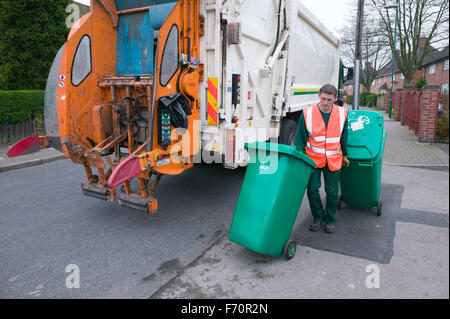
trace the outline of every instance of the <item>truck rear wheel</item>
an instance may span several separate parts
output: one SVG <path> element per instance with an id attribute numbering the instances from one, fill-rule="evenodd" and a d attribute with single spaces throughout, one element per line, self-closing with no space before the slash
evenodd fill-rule
<path id="1" fill-rule="evenodd" d="M 289 145 L 290 146 L 294 146 L 295 144 L 295 137 L 297 129 L 297 122 L 291 119 L 283 119 L 281 122 L 280 134 L 279 139 L 279 144 Z"/>

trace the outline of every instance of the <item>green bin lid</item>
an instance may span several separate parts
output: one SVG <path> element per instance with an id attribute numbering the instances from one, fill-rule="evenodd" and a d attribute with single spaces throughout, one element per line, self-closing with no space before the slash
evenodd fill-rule
<path id="1" fill-rule="evenodd" d="M 290 155 L 291 155 L 303 161 L 314 168 L 317 168 L 315 162 L 304 153 L 296 149 L 296 147 L 282 144 L 271 143 L 261 142 L 257 142 L 253 143 L 248 143 L 244 146 L 249 149 L 262 150 Z"/>
<path id="2" fill-rule="evenodd" d="M 383 135 L 383 129 L 384 121 L 383 117 L 380 113 L 372 111 L 349 111 L 348 118 L 348 137 L 347 148 L 348 158 L 352 160 L 369 161 L 373 160 L 377 158 L 381 150 Z"/>

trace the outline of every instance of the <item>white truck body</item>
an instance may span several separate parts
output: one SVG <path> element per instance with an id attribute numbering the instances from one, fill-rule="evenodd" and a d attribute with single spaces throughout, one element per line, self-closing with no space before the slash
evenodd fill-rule
<path id="1" fill-rule="evenodd" d="M 276 48 L 278 22 L 279 0 L 201 0 L 201 13 L 205 18 L 205 34 L 201 39 L 201 59 L 205 69 L 205 80 L 200 85 L 201 110 L 200 139 L 203 160 L 207 162 L 224 162 L 225 167 L 234 168 L 248 165 L 248 157 L 244 143 L 278 139 L 283 118 L 319 101 L 318 91 L 322 85 L 329 83 L 338 87 L 340 58 L 340 41 L 330 32 L 302 5 L 300 0 L 282 0 L 278 44 Z M 218 85 L 217 103 L 219 118 L 217 125 L 208 124 L 208 81 L 211 77 L 217 79 Z M 228 39 L 224 39 L 220 24 L 225 19 L 227 25 L 239 22 L 238 44 L 229 44 Z M 232 86 L 233 74 L 240 74 L 240 104 L 232 105 Z M 234 116 L 239 117 L 237 123 L 231 122 Z M 284 22 L 284 12 L 286 12 L 286 22 Z"/>

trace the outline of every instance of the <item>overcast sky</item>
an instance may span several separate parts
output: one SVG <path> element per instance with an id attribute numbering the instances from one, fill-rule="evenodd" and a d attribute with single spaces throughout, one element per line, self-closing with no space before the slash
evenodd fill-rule
<path id="1" fill-rule="evenodd" d="M 342 25 L 345 21 L 346 14 L 349 13 L 351 0 L 300 0 L 322 23 L 331 31 L 337 36 L 340 34 L 337 31 Z M 74 1 L 89 5 L 90 0 L 76 0 Z M 356 7 L 355 9 L 355 16 L 356 14 Z"/>

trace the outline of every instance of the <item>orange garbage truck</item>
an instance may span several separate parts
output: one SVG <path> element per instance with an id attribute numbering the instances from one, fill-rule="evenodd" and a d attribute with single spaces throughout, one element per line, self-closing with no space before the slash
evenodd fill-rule
<path id="1" fill-rule="evenodd" d="M 293 144 L 298 119 L 302 108 L 317 102 L 319 88 L 325 83 L 341 84 L 340 42 L 297 0 L 92 0 L 90 12 L 77 21 L 55 59 L 48 78 L 45 100 L 45 118 L 46 136 L 33 136 L 20 141 L 9 150 L 8 156 L 18 156 L 47 147 L 58 149 L 74 162 L 84 166 L 87 179 L 81 186 L 84 194 L 153 213 L 159 208 L 154 194 L 162 176 L 178 175 L 200 163 L 221 162 L 225 168 L 233 169 L 248 164 L 249 157 L 244 143 L 273 140 L 285 144 Z"/>

